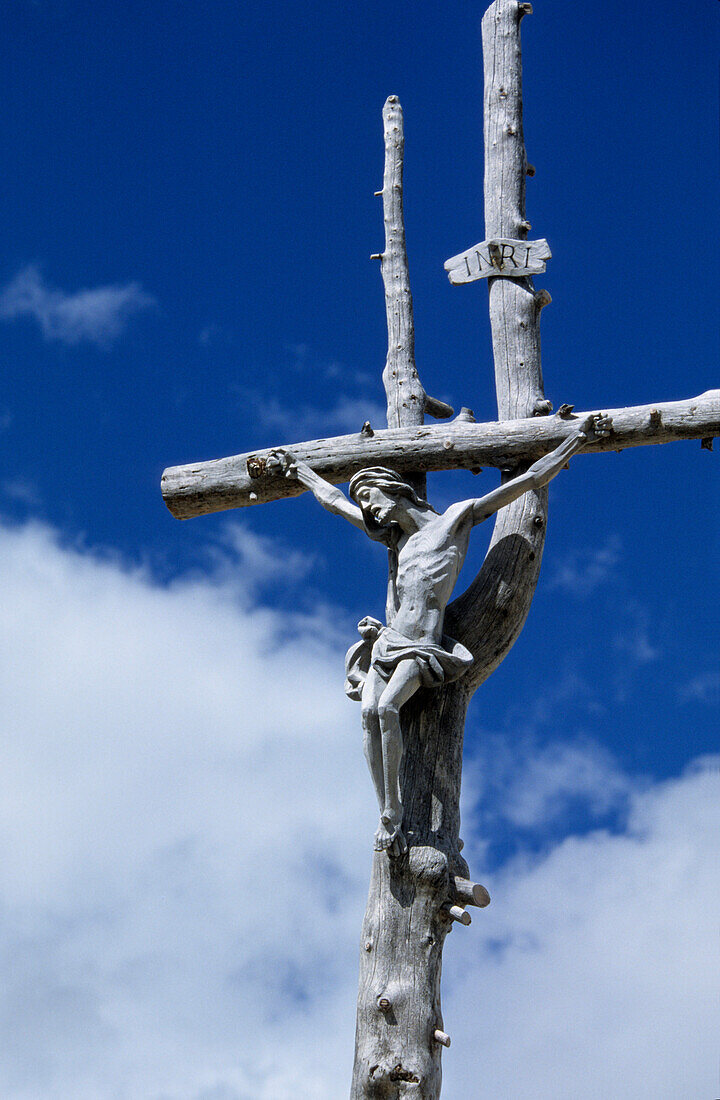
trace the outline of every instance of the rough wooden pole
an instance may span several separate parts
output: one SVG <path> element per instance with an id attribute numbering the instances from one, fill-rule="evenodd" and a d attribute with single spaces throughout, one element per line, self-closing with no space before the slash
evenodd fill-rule
<path id="1" fill-rule="evenodd" d="M 452 884 L 470 874 L 461 854 L 459 805 L 465 713 L 471 691 L 502 659 L 522 627 L 534 590 L 544 538 L 546 501 L 543 494 L 530 494 L 502 512 L 485 564 L 469 593 L 456 602 L 449 617 L 457 637 L 470 642 L 478 656 L 476 676 L 434 691 L 419 691 L 401 711 L 405 748 L 401 778 L 408 856 L 399 861 L 376 852 L 361 944 L 360 978 L 352 1100 L 400 1100 L 404 1097 L 439 1100 L 441 1085 L 441 1052 L 448 1044 L 440 1009 L 440 980 L 443 942 L 453 924 L 464 927 Z M 515 236 L 524 220 L 525 151 L 522 139 L 519 24 L 527 6 L 512 0 L 495 0 L 483 21 L 486 80 L 486 235 Z M 539 307 L 530 284 L 517 285 L 499 276 L 491 282 L 490 295 L 499 408 L 502 419 L 531 415 L 542 394 L 538 328 Z"/>
<path id="2" fill-rule="evenodd" d="M 440 1050 L 449 1045 L 440 1010 L 440 967 L 442 944 L 451 925 L 465 911 L 463 897 L 475 899 L 483 888 L 472 884 L 460 897 L 456 882 L 466 882 L 467 866 L 459 861 L 452 866 L 432 835 L 432 813 L 428 813 L 428 760 L 424 761 L 423 773 L 415 776 L 408 772 L 408 760 L 418 760 L 417 753 L 405 754 L 403 779 L 404 827 L 410 850 L 403 859 L 392 859 L 384 852 L 374 852 L 368 903 L 362 930 L 352 1100 L 411 1096 L 431 1099 L 440 1095 Z M 414 362 L 414 334 L 402 208 L 403 116 L 397 97 L 391 96 L 384 106 L 385 165 L 383 195 L 386 247 L 382 258 L 388 329 L 388 358 L 383 376 L 388 402 L 388 426 L 405 429 L 422 425 L 426 399 Z M 426 475 L 410 472 L 406 475 L 423 495 Z M 414 788 L 422 798 L 413 798 Z M 446 797 L 453 802 L 451 789 Z"/>
<path id="3" fill-rule="evenodd" d="M 403 212 L 403 189 L 404 127 L 402 108 L 397 96 L 391 95 L 387 99 L 382 112 L 384 130 L 385 162 L 382 193 L 385 234 L 385 248 L 380 258 L 385 295 L 388 336 L 388 351 L 383 377 L 387 401 L 387 428 L 409 427 L 424 424 L 425 392 L 420 382 L 415 362 L 415 342 L 412 297 L 410 287 Z"/>
<path id="4" fill-rule="evenodd" d="M 457 629 L 477 659 L 467 685 L 474 690 L 500 663 L 518 637 L 527 616 L 538 580 L 547 524 L 547 489 L 529 492 L 499 513 L 485 563 L 472 585 L 448 610 L 448 629 Z M 525 182 L 528 170 L 523 131 L 520 20 L 532 11 L 531 5 L 513 0 L 495 0 L 483 17 L 485 173 L 485 215 L 487 236 L 526 237 Z M 489 299 L 499 417 L 504 420 L 525 417 L 543 411 L 544 392 L 540 356 L 540 312 L 550 299 L 547 292 L 535 293 L 531 279 L 490 278 Z"/>
<path id="5" fill-rule="evenodd" d="M 477 472 L 479 467 L 513 468 L 536 460 L 557 447 L 590 411 L 613 417 L 612 434 L 581 453 L 585 454 L 694 439 L 703 440 L 705 446 L 720 433 L 720 390 L 714 390 L 684 400 L 613 409 L 592 410 L 554 415 L 479 424 L 460 417 L 447 424 L 374 431 L 370 429 L 343 436 L 291 444 L 293 454 L 334 485 L 344 482 L 365 465 L 386 465 L 402 473 L 463 468 Z M 176 518 L 184 519 L 225 509 L 245 507 L 298 495 L 308 490 L 298 482 L 286 479 L 281 472 L 264 472 L 270 448 L 234 456 L 167 468 L 162 477 L 162 492 L 167 507 Z"/>

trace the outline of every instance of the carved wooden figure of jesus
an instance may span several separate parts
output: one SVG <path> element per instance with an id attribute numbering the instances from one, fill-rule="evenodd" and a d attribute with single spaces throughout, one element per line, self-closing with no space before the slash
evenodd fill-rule
<path id="1" fill-rule="evenodd" d="M 402 806 L 399 779 L 403 748 L 400 709 L 421 686 L 434 687 L 460 677 L 473 663 L 472 654 L 458 642 L 443 633 L 445 611 L 466 556 L 471 529 L 531 489 L 545 486 L 584 445 L 609 435 L 612 419 L 593 413 L 554 450 L 519 475 L 484 496 L 456 503 L 440 514 L 395 472 L 383 467 L 368 467 L 357 472 L 348 484 L 350 499 L 286 450 L 275 450 L 270 458 L 281 465 L 287 478 L 296 478 L 309 489 L 325 509 L 343 517 L 389 548 L 391 563 L 385 626 L 369 616 L 358 625 L 363 640 L 348 651 L 346 693 L 361 702 L 365 753 L 380 808 L 380 821 L 375 837 L 375 850 L 386 850 L 391 857 L 401 856 L 408 848 L 402 831 Z"/>

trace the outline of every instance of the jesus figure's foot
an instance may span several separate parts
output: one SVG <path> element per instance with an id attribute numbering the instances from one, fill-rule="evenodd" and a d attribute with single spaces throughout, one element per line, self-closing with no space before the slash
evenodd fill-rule
<path id="1" fill-rule="evenodd" d="M 385 811 L 381 816 L 379 825 L 375 835 L 375 851 L 388 851 L 389 858 L 398 858 L 407 851 L 407 844 L 400 826 L 400 815 Z"/>

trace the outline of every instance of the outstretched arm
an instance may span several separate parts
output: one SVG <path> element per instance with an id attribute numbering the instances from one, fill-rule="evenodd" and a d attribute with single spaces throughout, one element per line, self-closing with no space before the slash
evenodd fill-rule
<path id="1" fill-rule="evenodd" d="M 283 449 L 277 449 L 270 452 L 269 461 L 272 466 L 277 462 L 287 478 L 298 480 L 310 490 L 321 505 L 331 513 L 342 516 L 357 527 L 364 530 L 363 520 L 361 510 L 344 496 L 341 490 L 332 485 L 313 471 L 309 465 L 296 459 L 291 453 Z"/>
<path id="2" fill-rule="evenodd" d="M 531 489 L 536 489 L 545 485 L 561 471 L 571 457 L 589 443 L 609 435 L 612 427 L 612 419 L 598 414 L 591 414 L 582 422 L 577 431 L 564 440 L 556 449 L 530 466 L 525 473 L 511 480 L 474 502 L 473 509 L 473 523 L 478 524 Z"/>

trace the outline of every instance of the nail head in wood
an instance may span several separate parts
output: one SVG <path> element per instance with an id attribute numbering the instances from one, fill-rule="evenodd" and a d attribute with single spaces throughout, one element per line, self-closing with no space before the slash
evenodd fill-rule
<path id="1" fill-rule="evenodd" d="M 266 460 L 256 455 L 252 455 L 247 458 L 246 463 L 248 475 L 254 479 L 260 478 L 264 474 L 266 467 Z"/>

